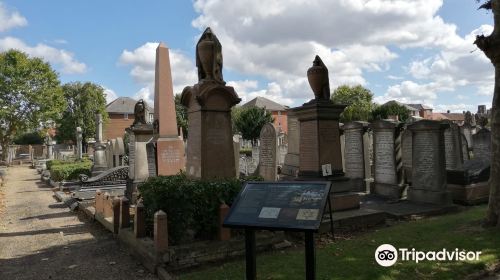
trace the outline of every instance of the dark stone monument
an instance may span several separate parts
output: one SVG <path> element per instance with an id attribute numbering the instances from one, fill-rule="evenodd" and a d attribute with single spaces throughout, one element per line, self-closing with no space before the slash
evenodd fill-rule
<path id="1" fill-rule="evenodd" d="M 216 36 L 212 33 L 211 29 L 207 28 L 198 42 L 196 48 L 196 65 L 198 69 L 199 82 L 193 86 L 184 88 L 181 98 L 181 103 L 188 108 L 189 134 L 188 142 L 186 172 L 189 177 L 206 179 L 215 178 L 228 178 L 235 177 L 236 171 L 232 138 L 231 107 L 241 102 L 233 87 L 226 86 L 222 74 L 222 47 Z"/>
<path id="2" fill-rule="evenodd" d="M 402 124 L 393 121 L 385 120 L 377 120 L 372 123 L 371 127 L 373 131 L 374 142 L 374 181 L 371 192 L 378 195 L 394 199 L 399 199 L 402 197 L 405 186 L 403 180 L 403 169 L 401 147 L 401 136 Z"/>
<path id="3" fill-rule="evenodd" d="M 412 131 L 413 135 L 412 148 L 412 184 L 408 191 L 408 200 L 416 202 L 429 203 L 441 205 L 446 205 L 451 203 L 451 197 L 447 189 L 446 165 L 445 158 L 444 135 L 444 130 L 450 126 L 438 121 L 424 120 L 420 120 L 408 126 L 408 129 Z"/>

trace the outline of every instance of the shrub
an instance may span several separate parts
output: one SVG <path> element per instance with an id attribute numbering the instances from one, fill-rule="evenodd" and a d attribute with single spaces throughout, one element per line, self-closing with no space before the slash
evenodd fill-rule
<path id="1" fill-rule="evenodd" d="M 152 177 L 138 187 L 143 199 L 149 229 L 152 229 L 154 212 L 161 210 L 167 213 L 168 220 L 169 240 L 172 244 L 178 244 L 184 241 L 188 241 L 191 235 L 196 238 L 205 239 L 213 237 L 216 234 L 218 226 L 218 211 L 220 204 L 224 203 L 231 205 L 234 199 L 239 192 L 242 186 L 245 181 L 251 181 L 262 180 L 262 178 L 256 177 L 249 177 L 245 179 L 224 179 L 208 181 L 188 179 L 184 173 L 172 176 L 164 176 Z"/>
<path id="2" fill-rule="evenodd" d="M 50 160 L 46 162 L 46 164 L 47 170 L 51 170 L 52 168 L 52 166 L 60 165 L 63 164 L 68 163 L 70 162 L 66 162 L 61 160 Z"/>
<path id="3" fill-rule="evenodd" d="M 74 180 L 78 179 L 80 174 L 85 174 L 89 176 L 91 175 L 92 162 L 88 160 L 86 160 L 79 162 L 65 162 L 57 161 L 50 166 L 51 179 L 55 181 Z M 48 161 L 51 162 L 53 161 Z"/>

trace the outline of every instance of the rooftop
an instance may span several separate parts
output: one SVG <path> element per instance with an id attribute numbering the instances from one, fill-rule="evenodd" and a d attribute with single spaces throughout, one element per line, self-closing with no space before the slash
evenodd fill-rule
<path id="1" fill-rule="evenodd" d="M 262 97 L 257 97 L 253 99 L 242 105 L 241 107 L 245 108 L 250 107 L 255 107 L 264 108 L 269 111 L 285 111 L 288 107 L 275 102 L 266 98 Z"/>
<path id="2" fill-rule="evenodd" d="M 109 113 L 118 113 L 122 114 L 126 113 L 129 114 L 133 114 L 135 105 L 136 104 L 138 100 L 128 97 L 118 97 L 118 98 L 106 105 L 106 111 Z M 154 108 L 150 106 L 150 105 L 146 103 L 148 112 L 150 113 L 154 113 Z"/>

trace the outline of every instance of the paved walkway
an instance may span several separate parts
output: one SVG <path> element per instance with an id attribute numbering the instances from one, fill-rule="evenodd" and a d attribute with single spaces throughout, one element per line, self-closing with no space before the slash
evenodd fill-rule
<path id="1" fill-rule="evenodd" d="M 5 193 L 5 211 L 0 212 L 0 279 L 153 279 L 157 279 L 136 261 L 129 254 L 112 236 L 99 225 L 78 216 L 68 208 L 55 200 L 50 189 L 40 182 L 40 177 L 35 170 L 27 167 L 11 167 L 8 172 L 4 186 L 0 191 Z"/>

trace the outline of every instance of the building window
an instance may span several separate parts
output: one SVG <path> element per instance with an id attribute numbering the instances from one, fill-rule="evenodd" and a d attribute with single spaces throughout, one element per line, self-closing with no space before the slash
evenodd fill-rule
<path id="1" fill-rule="evenodd" d="M 149 116 L 149 122 L 151 122 L 152 123 L 154 119 L 154 114 L 150 113 Z"/>
<path id="2" fill-rule="evenodd" d="M 129 118 L 128 117 L 128 113 L 125 113 L 124 116 L 124 120 L 128 120 Z"/>

